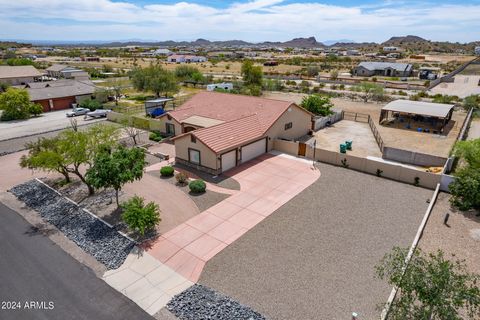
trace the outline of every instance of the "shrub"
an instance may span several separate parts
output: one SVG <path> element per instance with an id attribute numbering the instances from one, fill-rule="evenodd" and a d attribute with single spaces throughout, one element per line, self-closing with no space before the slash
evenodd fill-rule
<path id="1" fill-rule="evenodd" d="M 158 205 L 153 202 L 149 202 L 148 204 L 144 205 L 144 199 L 136 195 L 121 205 L 124 211 L 122 215 L 123 221 L 127 224 L 129 228 L 140 233 L 142 236 L 146 233 L 144 232 L 152 229 L 161 221 L 159 209 Z"/>
<path id="2" fill-rule="evenodd" d="M 178 183 L 182 185 L 186 184 L 188 180 L 188 175 L 186 173 L 180 172 L 175 176 L 177 183 Z"/>
<path id="3" fill-rule="evenodd" d="M 81 101 L 79 105 L 80 107 L 89 109 L 92 111 L 94 111 L 98 109 L 102 109 L 103 107 L 102 103 L 97 100 L 88 99 L 84 99 L 86 100 Z"/>
<path id="4" fill-rule="evenodd" d="M 161 168 L 160 171 L 161 176 L 165 177 L 169 177 L 174 175 L 174 168 L 171 166 L 165 166 Z"/>
<path id="5" fill-rule="evenodd" d="M 382 177 L 381 176 L 383 172 L 383 170 L 379 169 L 376 170 L 376 174 L 378 177 Z"/>
<path id="6" fill-rule="evenodd" d="M 149 139 L 153 141 L 158 142 L 162 141 L 163 138 L 159 131 L 154 131 L 149 134 Z"/>
<path id="7" fill-rule="evenodd" d="M 200 179 L 196 179 L 198 180 L 194 180 L 189 183 L 189 187 L 192 193 L 201 193 L 205 192 L 206 188 L 206 185 L 204 181 Z"/>
<path id="8" fill-rule="evenodd" d="M 43 111 L 43 109 L 42 105 L 34 103 L 33 103 L 29 105 L 29 110 L 28 110 L 31 115 L 36 116 L 40 115 Z"/>
<path id="9" fill-rule="evenodd" d="M 420 184 L 420 178 L 419 177 L 415 177 L 414 180 L 414 186 L 417 186 L 417 188 Z"/>

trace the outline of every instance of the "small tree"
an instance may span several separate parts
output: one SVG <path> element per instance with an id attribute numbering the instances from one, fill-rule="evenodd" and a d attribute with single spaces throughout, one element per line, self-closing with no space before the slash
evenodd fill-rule
<path id="1" fill-rule="evenodd" d="M 478 317 L 480 310 L 480 290 L 478 286 L 479 276 L 467 272 L 464 263 L 458 260 L 453 262 L 445 259 L 443 252 L 439 250 L 435 253 L 424 254 L 418 248 L 414 253 L 406 269 L 405 266 L 405 259 L 408 253 L 407 249 L 395 248 L 384 257 L 376 268 L 376 276 L 399 289 L 396 297 L 390 307 L 388 320 L 459 320 L 464 318 L 460 315 L 464 312 L 468 315 L 468 320 Z"/>
<path id="2" fill-rule="evenodd" d="M 48 172 L 57 172 L 63 175 L 66 183 L 70 182 L 69 170 L 68 169 L 68 164 L 65 157 L 59 147 L 58 143 L 59 139 L 58 137 L 52 138 L 41 138 L 34 142 L 30 142 L 25 145 L 28 150 L 28 155 L 23 155 L 20 160 L 20 166 L 23 168 L 28 168 L 34 170 L 39 169 Z"/>
<path id="3" fill-rule="evenodd" d="M 143 68 L 138 68 L 133 71 L 131 77 L 134 88 L 141 91 L 153 91 L 158 98 L 162 93 L 166 96 L 170 93 L 174 93 L 178 91 L 177 80 L 174 73 L 168 70 L 164 69 L 159 65 L 150 65 L 149 67 L 142 69 Z"/>
<path id="4" fill-rule="evenodd" d="M 251 60 L 245 60 L 242 65 L 241 70 L 241 74 L 243 78 L 244 82 L 246 86 L 250 86 L 252 85 L 260 87 L 262 86 L 263 78 L 263 72 L 261 67 L 259 66 L 254 66 Z"/>
<path id="5" fill-rule="evenodd" d="M 332 70 L 330 73 L 330 79 L 333 80 L 337 80 L 339 75 L 338 70 L 334 69 L 336 70 Z"/>
<path id="6" fill-rule="evenodd" d="M 463 211 L 473 209 L 480 210 L 480 172 L 478 169 L 474 169 L 470 167 L 465 167 L 458 170 L 455 174 L 455 180 L 449 185 L 449 189 L 452 195 L 450 200 L 453 205 Z"/>
<path id="7" fill-rule="evenodd" d="M 86 181 L 95 188 L 107 188 L 112 187 L 115 191 L 117 206 L 120 206 L 119 201 L 119 192 L 124 184 L 142 179 L 144 167 L 146 166 L 144 149 L 136 148 L 137 147 L 129 149 L 120 146 L 115 150 L 111 152 L 107 149 L 106 149 L 96 155 L 93 166 L 89 168 L 86 174 Z"/>
<path id="8" fill-rule="evenodd" d="M 354 91 L 362 92 L 363 94 L 363 99 L 365 103 L 374 98 L 378 98 L 383 97 L 384 92 L 383 87 L 377 84 L 373 83 L 366 82 L 362 82 L 362 83 L 354 87 Z"/>
<path id="9" fill-rule="evenodd" d="M 134 126 L 133 119 L 132 117 L 128 117 L 120 121 L 120 122 L 123 126 L 123 130 L 126 134 L 127 136 L 131 138 L 135 146 L 138 142 L 137 139 L 142 131 L 142 130 Z"/>
<path id="10" fill-rule="evenodd" d="M 3 110 L 0 120 L 7 121 L 21 119 L 26 119 L 30 117 L 30 114 L 39 115 L 43 110 L 40 106 L 40 109 L 37 105 L 33 105 L 30 101 L 29 95 L 26 90 L 13 88 L 8 88 L 5 92 L 0 94 L 0 110 Z"/>
<path id="11" fill-rule="evenodd" d="M 322 96 L 315 94 L 307 96 L 306 96 L 302 99 L 301 106 L 307 110 L 317 115 L 324 116 L 326 116 L 332 114 L 332 111 L 330 110 L 333 106 L 330 101 L 329 97 L 325 96 Z"/>
<path id="12" fill-rule="evenodd" d="M 471 109 L 472 107 L 475 111 L 476 110 L 480 108 L 480 95 L 471 95 L 463 99 L 463 107 L 467 110 Z"/>
<path id="13" fill-rule="evenodd" d="M 136 195 L 129 200 L 121 205 L 124 211 L 122 215 L 123 221 L 127 224 L 129 228 L 140 233 L 142 236 L 146 233 L 144 232 L 152 229 L 161 221 L 159 209 L 158 205 L 153 202 L 150 202 L 146 205 L 144 205 L 144 199 Z"/>

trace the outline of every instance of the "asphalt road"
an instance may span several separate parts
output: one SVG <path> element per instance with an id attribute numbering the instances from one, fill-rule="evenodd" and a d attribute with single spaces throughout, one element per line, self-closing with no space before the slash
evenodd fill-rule
<path id="1" fill-rule="evenodd" d="M 13 319 L 46 319 L 51 320 L 64 319 L 126 319 L 130 320 L 153 319 L 138 306 L 118 292 L 96 277 L 92 271 L 78 262 L 66 253 L 47 237 L 41 234 L 36 233 L 32 226 L 16 213 L 0 202 L 0 319 L 4 320 Z M 21 305 L 18 310 L 6 309 Z M 26 304 L 32 308 L 25 308 Z"/>

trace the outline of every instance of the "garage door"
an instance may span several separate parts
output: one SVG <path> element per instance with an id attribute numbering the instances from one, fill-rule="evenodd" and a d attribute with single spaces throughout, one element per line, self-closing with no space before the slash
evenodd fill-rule
<path id="1" fill-rule="evenodd" d="M 247 145 L 242 147 L 242 163 L 243 163 L 257 157 L 262 154 L 266 153 L 266 139 L 263 139 L 256 142 Z"/>
<path id="2" fill-rule="evenodd" d="M 236 150 L 233 150 L 233 151 L 226 153 L 221 156 L 221 160 L 222 172 L 224 172 L 236 166 Z"/>

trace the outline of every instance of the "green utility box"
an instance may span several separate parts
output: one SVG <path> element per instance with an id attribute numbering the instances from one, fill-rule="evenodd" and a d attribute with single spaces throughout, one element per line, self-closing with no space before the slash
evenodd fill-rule
<path id="1" fill-rule="evenodd" d="M 347 145 L 345 144 L 340 144 L 340 153 L 346 153 L 347 149 Z"/>
<path id="2" fill-rule="evenodd" d="M 352 150 L 352 145 L 353 141 L 349 140 L 345 141 L 345 143 L 347 150 Z"/>

